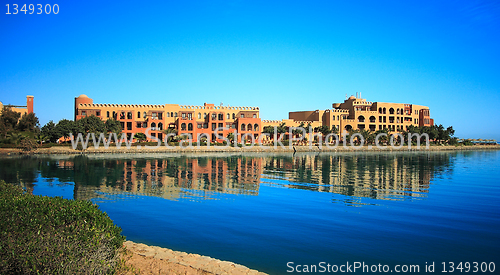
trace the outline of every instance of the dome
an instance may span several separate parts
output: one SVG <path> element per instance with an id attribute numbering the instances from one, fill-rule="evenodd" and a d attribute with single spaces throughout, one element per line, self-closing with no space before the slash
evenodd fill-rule
<path id="1" fill-rule="evenodd" d="M 82 95 L 78 96 L 78 98 L 87 98 L 89 97 L 84 94 L 80 94 Z"/>
<path id="2" fill-rule="evenodd" d="M 357 98 L 356 97 L 352 95 L 352 96 L 349 97 L 349 100 L 353 100 Z"/>

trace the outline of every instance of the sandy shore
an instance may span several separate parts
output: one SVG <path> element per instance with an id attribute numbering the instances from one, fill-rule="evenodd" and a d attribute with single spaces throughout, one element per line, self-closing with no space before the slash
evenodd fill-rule
<path id="1" fill-rule="evenodd" d="M 241 275 L 259 274 L 266 275 L 264 273 L 253 270 L 241 265 L 230 262 L 214 259 L 209 257 L 196 254 L 190 254 L 183 252 L 179 252 L 164 248 L 126 241 L 124 245 L 128 253 L 124 256 L 125 264 L 129 270 L 125 270 L 124 274 L 214 274 L 243 274 Z"/>
<path id="2" fill-rule="evenodd" d="M 83 151 L 74 150 L 69 146 L 56 146 L 49 148 L 40 148 L 31 152 L 31 154 L 88 154 L 123 153 L 130 153 L 134 154 L 139 153 L 177 153 L 181 152 L 185 153 L 208 152 L 271 152 L 275 153 L 278 152 L 342 152 L 369 151 L 379 152 L 390 151 L 434 151 L 479 150 L 495 150 L 500 149 L 500 145 L 484 145 L 462 146 L 443 146 L 433 145 L 428 148 L 421 146 L 419 150 L 415 145 L 410 148 L 406 146 L 399 148 L 386 147 L 382 149 L 372 146 L 355 147 L 347 146 L 338 146 L 334 148 L 328 148 L 324 146 L 321 149 L 316 146 L 294 146 L 294 148 L 284 147 L 279 147 L 275 148 L 271 146 L 255 146 L 252 148 L 242 148 L 215 146 L 195 148 L 179 148 L 181 147 L 168 148 L 164 146 L 157 148 L 132 147 L 128 149 L 124 147 L 118 148 L 111 146 L 106 149 L 102 147 L 97 149 L 93 148 L 89 148 Z M 0 154 L 4 155 L 27 154 L 19 149 L 7 148 L 0 148 Z"/>

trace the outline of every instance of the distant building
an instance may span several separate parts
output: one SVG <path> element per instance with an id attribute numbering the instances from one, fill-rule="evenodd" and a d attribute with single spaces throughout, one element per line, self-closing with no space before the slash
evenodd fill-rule
<path id="1" fill-rule="evenodd" d="M 359 97 L 351 96 L 342 103 L 332 103 L 332 109 L 322 110 L 289 112 L 289 119 L 278 121 L 263 120 L 263 127 L 268 126 L 277 126 L 281 123 L 285 123 L 285 126 L 296 127 L 303 123 L 305 127 L 309 124 L 314 128 L 326 125 L 331 129 L 333 125 L 338 129 L 340 134 L 348 132 L 350 130 L 367 130 L 374 131 L 386 129 L 392 132 L 401 132 L 407 129 L 410 125 L 417 126 L 431 126 L 435 123 L 430 117 L 430 111 L 428 107 L 419 105 L 400 103 L 369 102 L 364 99 Z"/>
<path id="2" fill-rule="evenodd" d="M 238 131 L 241 135 L 246 134 L 249 139 L 251 135 L 256 139 L 258 138 L 261 130 L 261 121 L 258 107 L 248 107 L 216 106 L 213 104 L 205 104 L 201 106 L 189 105 L 167 104 L 160 105 L 152 104 L 94 104 L 92 99 L 85 95 L 81 95 L 75 98 L 75 121 L 84 117 L 93 115 L 105 120 L 113 118 L 119 121 L 122 127 L 122 132 L 130 136 L 135 133 L 145 133 L 146 129 L 150 128 L 149 135 L 163 140 L 165 136 L 164 130 L 168 128 L 177 130 L 177 135 L 186 134 L 191 134 L 194 143 L 197 141 L 198 134 L 204 134 L 209 137 L 211 141 L 223 141 L 221 139 L 216 138 L 215 132 L 217 128 L 225 127 L 225 130 L 216 133 L 220 136 L 227 137 L 228 133 Z"/>
<path id="3" fill-rule="evenodd" d="M 1 103 L 0 101 L 0 115 L 4 107 L 8 108 L 13 111 L 21 114 L 21 117 L 26 114 L 35 112 L 34 111 L 33 107 L 34 101 L 34 96 L 29 95 L 26 97 L 27 103 L 26 101 L 26 106 L 10 105 L 12 104 L 3 105 L 2 101 Z"/>

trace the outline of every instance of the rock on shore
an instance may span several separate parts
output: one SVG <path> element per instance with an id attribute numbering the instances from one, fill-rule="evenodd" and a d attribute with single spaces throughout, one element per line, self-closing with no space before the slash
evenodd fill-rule
<path id="1" fill-rule="evenodd" d="M 266 274 L 264 273 L 250 269 L 244 266 L 230 262 L 214 259 L 209 257 L 196 254 L 189 254 L 155 246 L 150 246 L 140 243 L 135 243 L 127 240 L 124 244 L 125 248 L 130 252 L 131 256 L 126 260 L 126 264 L 131 266 L 142 274 L 243 274 L 241 275 Z"/>

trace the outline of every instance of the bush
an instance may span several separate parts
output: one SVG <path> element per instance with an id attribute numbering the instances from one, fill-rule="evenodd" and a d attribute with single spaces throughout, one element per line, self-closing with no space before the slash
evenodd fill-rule
<path id="1" fill-rule="evenodd" d="M 0 274 L 105 274 L 113 272 L 119 262 L 119 254 L 125 238 L 121 234 L 121 228 L 115 226 L 109 217 L 89 201 L 68 200 L 58 197 L 46 197 L 23 194 L 23 190 L 19 187 L 0 181 Z"/>

